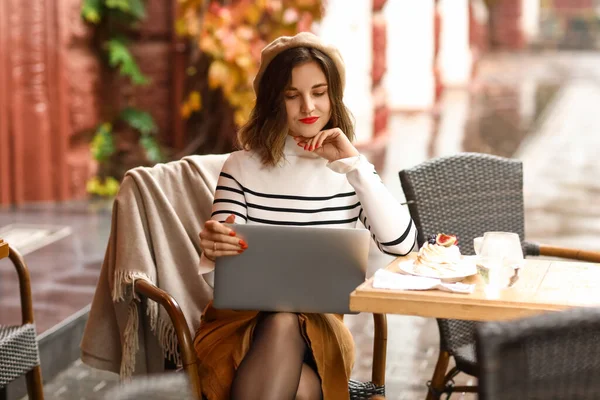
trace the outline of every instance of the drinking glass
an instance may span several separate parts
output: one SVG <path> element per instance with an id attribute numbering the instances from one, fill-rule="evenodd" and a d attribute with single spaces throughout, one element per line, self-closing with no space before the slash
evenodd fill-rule
<path id="1" fill-rule="evenodd" d="M 478 257 L 478 269 L 486 284 L 496 287 L 507 287 L 522 265 L 524 259 L 520 239 L 518 234 L 510 232 L 486 232 L 482 238 L 474 238 L 474 245 L 475 251 Z"/>

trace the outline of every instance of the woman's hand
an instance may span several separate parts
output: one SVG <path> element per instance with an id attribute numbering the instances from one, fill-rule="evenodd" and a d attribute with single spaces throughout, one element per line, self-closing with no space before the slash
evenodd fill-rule
<path id="1" fill-rule="evenodd" d="M 320 132 L 312 138 L 294 137 L 298 145 L 308 151 L 313 152 L 331 162 L 341 159 L 358 156 L 359 153 L 341 129 L 337 128 L 325 130 Z"/>
<path id="2" fill-rule="evenodd" d="M 245 241 L 236 237 L 236 233 L 231 229 L 218 221 L 210 220 L 205 223 L 204 228 L 200 234 L 200 245 L 203 252 L 206 257 L 213 261 L 218 257 L 236 255 L 242 253 L 248 246 Z M 225 223 L 234 223 L 235 219 L 235 215 L 230 215 L 225 221 Z"/>

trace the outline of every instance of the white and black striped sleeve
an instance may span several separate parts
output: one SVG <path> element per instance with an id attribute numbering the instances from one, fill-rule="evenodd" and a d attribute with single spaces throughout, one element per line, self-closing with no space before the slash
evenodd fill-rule
<path id="1" fill-rule="evenodd" d="M 362 155 L 360 156 L 336 161 L 328 164 L 329 168 L 340 173 L 345 173 L 349 183 L 354 188 L 361 203 L 361 208 L 359 214 L 359 219 L 371 233 L 380 250 L 388 255 L 400 256 L 408 254 L 415 247 L 417 231 L 408 210 L 397 201 L 385 186 L 371 164 Z"/>
<path id="2" fill-rule="evenodd" d="M 217 185 L 212 210 L 211 219 L 223 222 L 228 216 L 233 214 L 235 217 L 235 223 L 240 224 L 247 223 L 248 219 L 247 214 L 247 206 L 243 189 L 234 176 L 235 173 L 229 170 L 227 162 L 220 174 Z"/>
<path id="3" fill-rule="evenodd" d="M 211 219 L 221 222 L 224 222 L 229 215 L 235 215 L 235 224 L 245 224 L 247 221 L 247 209 L 244 194 L 242 189 L 231 173 L 231 165 L 233 160 L 230 157 L 225 163 L 219 177 L 215 193 L 212 209 Z M 216 263 L 209 259 L 202 252 L 199 265 L 199 273 L 204 275 L 207 282 L 212 288 L 214 286 L 213 279 L 213 271 Z"/>

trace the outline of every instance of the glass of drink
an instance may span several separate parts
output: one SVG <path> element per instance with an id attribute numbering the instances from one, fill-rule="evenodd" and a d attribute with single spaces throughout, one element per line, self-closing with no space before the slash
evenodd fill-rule
<path id="1" fill-rule="evenodd" d="M 522 265 L 524 258 L 520 239 L 518 234 L 510 232 L 486 232 L 482 238 L 474 238 L 474 245 L 475 251 L 478 257 L 478 270 L 484 281 L 488 285 L 499 288 L 504 288 L 510 286 L 518 270 Z"/>

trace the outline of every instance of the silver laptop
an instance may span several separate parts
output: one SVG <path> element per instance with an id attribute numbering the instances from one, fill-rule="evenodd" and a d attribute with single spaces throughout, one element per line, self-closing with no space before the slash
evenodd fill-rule
<path id="1" fill-rule="evenodd" d="M 216 262 L 214 282 L 214 307 L 226 309 L 314 313 L 351 313 L 349 309 L 349 294 L 365 280 L 369 248 L 370 233 L 365 229 L 299 227 L 258 225 L 234 225 L 234 231 L 248 243 L 248 249 L 240 255 L 227 257 L 219 257 Z"/>

